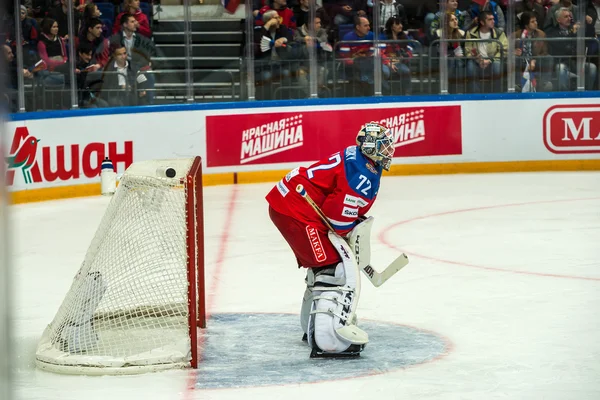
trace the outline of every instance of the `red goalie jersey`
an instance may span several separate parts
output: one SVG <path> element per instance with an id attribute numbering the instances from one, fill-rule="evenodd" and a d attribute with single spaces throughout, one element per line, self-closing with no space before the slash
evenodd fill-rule
<path id="1" fill-rule="evenodd" d="M 286 175 L 270 192 L 266 198 L 272 208 L 282 214 L 290 216 L 315 227 L 322 231 L 327 231 L 327 227 L 311 207 L 296 191 L 296 186 L 301 183 L 307 192 L 328 218 L 332 226 L 338 234 L 345 235 L 356 225 L 359 216 L 364 216 L 371 207 L 378 193 L 382 168 L 366 157 L 361 153 L 357 146 L 351 146 L 325 160 L 320 161 L 307 168 L 303 167 L 296 168 Z"/>

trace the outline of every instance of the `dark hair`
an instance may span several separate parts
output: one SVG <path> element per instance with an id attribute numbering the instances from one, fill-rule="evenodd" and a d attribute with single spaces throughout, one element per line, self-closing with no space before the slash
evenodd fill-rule
<path id="1" fill-rule="evenodd" d="M 480 12 L 478 19 L 479 25 L 480 26 L 482 26 L 482 22 L 484 23 L 488 16 L 493 16 L 493 14 L 491 12 L 485 11 Z"/>
<path id="2" fill-rule="evenodd" d="M 522 13 L 520 19 L 520 23 L 521 29 L 525 29 L 529 24 L 532 18 L 533 19 L 537 19 L 537 17 L 535 14 L 531 12 L 526 11 Z"/>
<path id="3" fill-rule="evenodd" d="M 86 41 L 80 41 L 79 43 L 79 47 L 77 48 L 77 52 L 87 54 L 94 51 L 92 44 Z"/>
<path id="4" fill-rule="evenodd" d="M 115 40 L 110 43 L 110 52 L 111 56 L 115 51 L 122 48 L 126 48 L 126 46 L 122 43 L 119 41 Z"/>
<path id="5" fill-rule="evenodd" d="M 361 16 L 356 15 L 355 17 L 354 15 L 353 21 L 354 27 L 361 25 L 361 18 L 364 18 L 368 20 L 368 18 L 367 17 Z"/>
<path id="6" fill-rule="evenodd" d="M 93 18 L 87 21 L 86 30 L 86 34 L 90 27 L 91 28 L 92 28 L 98 25 L 103 25 L 102 21 L 100 19 L 96 18 Z"/>
<path id="7" fill-rule="evenodd" d="M 51 18 L 46 18 L 42 21 L 41 26 L 41 30 L 43 34 L 50 35 L 51 33 L 51 29 L 52 27 L 57 21 Z"/>
<path id="8" fill-rule="evenodd" d="M 122 15 L 119 21 L 120 25 L 122 25 L 127 22 L 130 17 L 135 18 L 134 15 L 133 15 L 129 13 L 126 13 Z"/>
<path id="9" fill-rule="evenodd" d="M 92 19 L 95 18 L 93 14 L 94 14 L 94 12 L 96 5 L 95 3 L 88 3 L 85 7 L 84 9 L 83 16 L 84 21 L 87 21 Z"/>
<path id="10" fill-rule="evenodd" d="M 387 35 L 385 36 L 389 39 L 393 39 L 393 35 L 392 28 L 394 24 L 402 24 L 400 18 L 396 16 L 392 16 L 387 20 L 385 25 L 384 32 Z"/>

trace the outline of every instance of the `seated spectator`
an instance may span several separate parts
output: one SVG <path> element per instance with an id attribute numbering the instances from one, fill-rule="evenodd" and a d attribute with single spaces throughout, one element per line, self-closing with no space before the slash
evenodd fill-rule
<path id="1" fill-rule="evenodd" d="M 403 27 L 408 27 L 408 20 L 406 12 L 404 7 L 399 0 L 381 0 L 379 3 L 379 9 L 380 23 L 381 31 L 384 31 L 387 23 L 392 17 L 396 17 L 400 22 Z"/>
<path id="2" fill-rule="evenodd" d="M 26 6 L 20 6 L 20 16 L 23 40 L 22 45 L 24 62 L 26 66 L 38 60 L 37 47 L 38 37 L 37 24 L 36 20 L 28 17 Z"/>
<path id="3" fill-rule="evenodd" d="M 293 9 L 297 27 L 301 27 L 307 23 L 309 19 L 310 1 L 312 0 L 299 0 L 299 2 Z"/>
<path id="4" fill-rule="evenodd" d="M 58 23 L 59 28 L 58 35 L 64 39 L 68 39 L 68 0 L 60 0 L 60 4 L 51 9 L 48 13 L 48 17 L 54 20 Z M 80 25 L 81 14 L 86 4 L 80 4 L 74 8 L 73 13 L 74 18 L 74 22 L 73 26 L 76 27 Z"/>
<path id="5" fill-rule="evenodd" d="M 61 86 L 65 83 L 69 76 L 69 69 L 67 52 L 65 42 L 59 35 L 59 26 L 57 22 L 51 18 L 47 18 L 42 21 L 40 39 L 38 43 L 38 53 L 47 68 L 39 73 L 45 85 Z"/>
<path id="6" fill-rule="evenodd" d="M 110 45 L 108 39 L 104 38 L 102 34 L 103 23 L 99 19 L 94 18 L 89 21 L 85 31 L 85 35 L 80 36 L 78 41 L 80 46 L 83 43 L 89 43 L 93 49 L 93 63 L 100 69 L 104 68 L 110 57 Z"/>
<path id="7" fill-rule="evenodd" d="M 552 6 L 548 9 L 545 20 L 543 26 L 543 30 L 545 31 L 549 28 L 558 26 L 558 22 L 556 16 L 557 12 L 562 8 L 568 9 L 571 13 L 571 17 L 577 19 L 579 15 L 579 10 L 578 6 L 574 4 L 571 0 L 558 0 L 556 1 L 552 1 Z"/>
<path id="8" fill-rule="evenodd" d="M 137 74 L 143 73 L 148 82 L 145 83 L 148 90 L 147 102 L 152 104 L 154 97 L 154 91 L 155 83 L 154 74 L 151 73 L 152 67 L 151 61 L 152 57 L 156 56 L 156 49 L 153 41 L 144 36 L 137 34 L 138 23 L 135 17 L 130 14 L 122 14 L 120 22 L 121 30 L 111 38 L 112 46 L 121 45 L 127 49 L 127 58 L 130 64 L 130 68 Z"/>
<path id="9" fill-rule="evenodd" d="M 546 17 L 546 10 L 542 4 L 537 0 L 523 0 L 523 1 L 516 3 L 517 21 L 518 26 L 524 26 L 521 20 L 523 12 L 528 12 L 533 14 L 536 18 L 538 25 L 544 22 Z"/>
<path id="10" fill-rule="evenodd" d="M 263 7 L 259 11 L 255 18 L 255 26 L 262 26 L 264 23 L 263 15 L 268 11 L 271 10 L 275 10 L 281 19 L 281 24 L 287 28 L 293 31 L 297 28 L 296 18 L 293 11 L 287 7 L 287 0 L 272 0 L 272 4 Z"/>
<path id="11" fill-rule="evenodd" d="M 457 19 L 458 23 L 458 28 L 464 30 L 468 28 L 467 24 L 468 22 L 468 14 L 466 11 L 462 11 L 458 9 L 458 0 L 448 0 L 446 4 L 447 4 L 447 13 L 455 15 Z M 429 28 L 427 31 L 429 40 L 432 41 L 438 30 L 441 29 L 441 23 L 442 11 L 438 11 L 435 15 L 429 14 L 425 19 L 430 18 L 431 20 L 428 25 L 426 24 Z"/>
<path id="12" fill-rule="evenodd" d="M 361 41 L 369 41 L 365 43 L 342 43 L 339 49 L 339 53 L 344 63 L 345 67 L 344 76 L 352 82 L 358 82 L 363 95 L 368 96 L 373 94 L 374 76 L 374 49 L 373 45 L 374 36 L 370 28 L 369 20 L 365 17 L 356 17 L 353 31 L 347 33 L 343 38 L 342 42 Z"/>
<path id="13" fill-rule="evenodd" d="M 504 32 L 506 27 L 506 22 L 504 14 L 498 2 L 494 0 L 472 0 L 471 5 L 467 11 L 467 21 L 465 21 L 466 29 L 470 30 L 477 27 L 481 21 L 481 12 L 485 11 L 491 14 L 494 18 L 494 29 L 499 32 Z"/>
<path id="14" fill-rule="evenodd" d="M 401 84 L 401 90 L 402 94 L 411 94 L 411 72 L 408 63 L 412 55 L 412 49 L 409 44 L 405 43 L 387 43 L 384 52 L 382 71 L 384 80 L 394 80 L 399 77 Z M 406 41 L 410 39 L 403 30 L 403 26 L 400 18 L 392 16 L 388 19 L 385 25 L 383 35 L 379 38 L 383 40 Z"/>
<path id="15" fill-rule="evenodd" d="M 84 34 L 87 28 L 92 22 L 94 20 L 100 19 L 101 13 L 97 5 L 93 3 L 88 3 L 85 7 L 83 12 L 83 16 L 81 22 L 80 29 L 78 35 L 81 36 Z M 102 31 L 103 37 L 109 37 L 110 33 L 108 27 L 103 23 Z"/>
<path id="16" fill-rule="evenodd" d="M 338 0 L 331 2 L 325 2 L 324 6 L 328 13 L 331 17 L 334 25 L 353 24 L 356 17 L 367 17 L 368 4 L 367 0 Z"/>
<path id="17" fill-rule="evenodd" d="M 548 41 L 549 53 L 556 58 L 555 69 L 558 75 L 559 81 L 559 89 L 562 91 L 567 91 L 571 89 L 571 79 L 577 79 L 577 48 L 576 41 L 578 29 L 581 29 L 579 23 L 573 24 L 571 13 L 568 8 L 560 8 L 555 13 L 555 18 L 558 24 L 557 26 L 551 26 L 546 31 L 547 39 L 558 38 L 570 38 L 573 40 Z M 597 74 L 597 69 L 596 65 L 586 62 L 584 66 L 585 70 L 584 74 L 585 78 L 585 90 L 591 90 L 594 88 Z"/>
<path id="18" fill-rule="evenodd" d="M 542 91 L 552 91 L 551 77 L 553 66 L 551 58 L 550 60 L 546 42 L 537 39 L 546 39 L 546 34 L 538 28 L 536 14 L 526 11 L 521 14 L 521 29 L 514 33 L 516 41 L 515 48 L 517 81 L 517 85 L 523 92 Z"/>
<path id="19" fill-rule="evenodd" d="M 465 80 L 465 63 L 466 58 L 465 43 L 457 41 L 465 39 L 465 31 L 460 29 L 458 19 L 455 13 L 447 13 L 445 21 L 446 21 L 447 37 L 448 41 L 445 45 L 447 49 L 446 55 L 448 68 L 448 89 L 450 93 L 464 93 L 464 85 L 460 84 Z M 435 41 L 443 39 L 443 31 L 441 27 L 434 32 L 433 41 Z M 438 42 L 438 57 L 442 57 L 439 48 L 443 42 Z"/>
<path id="20" fill-rule="evenodd" d="M 91 88 L 95 82 L 88 82 L 88 74 L 91 72 L 96 72 L 98 69 L 97 65 L 92 63 L 93 51 L 91 44 L 84 42 L 78 47 L 77 52 L 76 68 L 75 70 L 77 82 L 78 96 L 78 103 L 80 108 L 86 108 L 107 107 L 108 103 L 101 99 L 96 97 Z M 99 81 L 95 83 L 101 83 Z"/>
<path id="21" fill-rule="evenodd" d="M 120 23 L 121 19 L 124 14 L 132 14 L 138 23 L 137 33 L 144 36 L 148 38 L 152 38 L 152 31 L 147 16 L 141 11 L 140 6 L 140 0 L 125 0 L 123 9 L 124 11 L 118 14 L 115 20 L 112 33 L 114 34 L 118 33 L 121 28 L 121 24 Z"/>
<path id="22" fill-rule="evenodd" d="M 272 95 L 271 84 L 274 79 L 285 78 L 289 78 L 291 74 L 291 64 L 288 60 L 293 59 L 294 55 L 291 44 L 293 40 L 292 31 L 284 25 L 280 23 L 280 19 L 276 10 L 268 10 L 262 16 L 263 20 L 263 24 L 260 29 L 255 30 L 254 43 L 254 52 L 256 63 L 255 69 L 256 83 L 261 88 L 257 92 L 257 98 L 270 99 Z"/>
<path id="23" fill-rule="evenodd" d="M 3 56 L 6 67 L 6 71 L 2 74 L 6 77 L 2 80 L 5 82 L 6 87 L 2 97 L 2 101 L 0 103 L 8 105 L 9 110 L 12 112 L 18 111 L 18 82 L 17 65 L 11 47 L 5 44 L 3 47 Z M 25 79 L 31 79 L 33 75 L 29 69 L 25 68 L 23 70 L 23 75 Z"/>
<path id="24" fill-rule="evenodd" d="M 315 47 L 317 59 L 317 67 L 318 71 L 317 86 L 322 87 L 326 84 L 327 70 L 326 66 L 329 56 L 332 52 L 333 48 L 328 42 L 327 32 L 321 26 L 321 18 L 316 15 L 314 25 L 315 37 L 311 37 L 309 33 L 310 28 L 306 23 L 296 30 L 294 37 L 294 41 L 298 46 L 298 54 L 300 59 L 305 61 L 299 69 L 299 81 L 304 87 L 308 87 L 308 79 L 309 69 L 306 63 L 309 58 L 308 46 Z"/>
<path id="25" fill-rule="evenodd" d="M 102 80 L 101 89 L 98 95 L 102 100 L 107 101 L 109 105 L 114 107 L 146 104 L 146 81 L 144 75 L 138 75 L 131 69 L 131 65 L 127 59 L 128 56 L 126 47 L 115 42 L 112 51 L 112 57 L 108 63 L 106 68 L 102 75 Z"/>
<path id="26" fill-rule="evenodd" d="M 600 0 L 592 0 L 588 2 L 586 14 L 590 17 L 590 24 L 593 28 L 593 35 L 589 35 L 595 37 L 600 37 Z"/>
<path id="27" fill-rule="evenodd" d="M 497 82 L 502 72 L 502 55 L 506 56 L 506 52 L 508 48 L 508 43 L 506 35 L 495 28 L 495 18 L 490 12 L 482 11 L 478 17 L 479 26 L 468 32 L 466 38 L 471 39 L 481 40 L 481 42 L 467 42 L 465 48 L 467 53 L 471 58 L 467 63 L 467 76 L 470 80 L 472 92 L 480 92 L 479 81 L 481 78 L 488 77 L 492 79 L 492 90 L 498 91 Z"/>

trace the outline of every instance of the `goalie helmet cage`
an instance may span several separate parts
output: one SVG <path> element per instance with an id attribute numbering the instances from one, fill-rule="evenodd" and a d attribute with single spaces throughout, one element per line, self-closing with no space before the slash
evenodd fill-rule
<path id="1" fill-rule="evenodd" d="M 52 322 L 45 329 L 36 351 L 36 364 L 39 368 L 60 373 L 93 375 L 141 373 L 173 368 L 196 367 L 198 362 L 197 340 L 197 327 L 205 328 L 203 220 L 201 158 L 160 160 L 136 162 L 125 171 L 105 213 L 70 289 Z M 169 168 L 175 169 L 175 177 L 169 178 L 165 172 Z"/>

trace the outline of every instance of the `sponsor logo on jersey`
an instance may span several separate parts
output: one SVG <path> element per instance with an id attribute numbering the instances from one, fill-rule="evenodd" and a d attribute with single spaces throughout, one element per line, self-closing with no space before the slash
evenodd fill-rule
<path id="1" fill-rule="evenodd" d="M 355 146 L 351 146 L 353 147 L 349 147 L 346 149 L 346 153 L 345 158 L 348 160 L 355 160 L 357 156 L 357 147 Z"/>
<path id="2" fill-rule="evenodd" d="M 550 151 L 557 154 L 590 153 L 600 153 L 600 106 L 596 105 L 560 105 L 549 108 L 544 117 L 544 134 L 543 138 L 546 148 Z"/>
<path id="3" fill-rule="evenodd" d="M 345 197 L 343 204 L 353 206 L 364 207 L 368 205 L 369 203 L 361 198 L 347 194 Z"/>
<path id="4" fill-rule="evenodd" d="M 289 189 L 287 187 L 283 182 L 283 180 L 282 180 L 277 183 L 277 188 L 281 195 L 284 197 L 289 193 Z"/>
<path id="5" fill-rule="evenodd" d="M 299 174 L 299 168 L 295 168 L 287 174 L 285 178 L 286 180 L 286 182 L 290 182 L 290 180 Z"/>
<path id="6" fill-rule="evenodd" d="M 318 262 L 322 262 L 326 261 L 327 257 L 323 248 L 322 243 L 316 228 L 310 226 L 306 226 L 306 230 L 309 241 L 310 242 L 315 259 Z"/>
<path id="7" fill-rule="evenodd" d="M 374 166 L 370 164 L 372 163 L 367 162 L 366 165 L 367 169 L 371 172 L 375 174 L 377 174 L 377 170 L 373 167 Z"/>
<path id="8" fill-rule="evenodd" d="M 242 132 L 242 141 L 240 163 L 243 164 L 275 154 L 290 150 L 302 146 L 304 141 L 303 136 L 302 114 L 297 114 L 292 116 L 269 122 L 258 126 L 254 128 L 247 129 Z"/>
<path id="9" fill-rule="evenodd" d="M 342 213 L 343 216 L 345 217 L 354 218 L 358 217 L 358 209 L 354 208 L 352 208 L 344 207 Z"/>
<path id="10" fill-rule="evenodd" d="M 394 147 L 398 147 L 405 146 L 425 140 L 426 133 L 425 118 L 425 109 L 420 109 L 404 113 L 394 115 L 382 119 L 378 122 L 388 127 L 395 136 Z"/>

